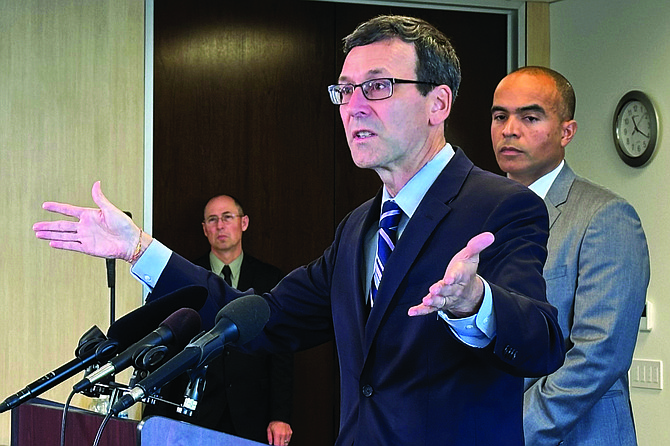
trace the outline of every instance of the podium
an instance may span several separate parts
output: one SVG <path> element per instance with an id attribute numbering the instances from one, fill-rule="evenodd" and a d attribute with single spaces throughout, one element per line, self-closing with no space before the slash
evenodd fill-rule
<path id="1" fill-rule="evenodd" d="M 62 404 L 39 398 L 35 398 L 11 410 L 11 446 L 59 446 L 63 408 Z M 69 408 L 67 416 L 65 446 L 92 446 L 99 428 L 104 418 L 101 414 L 78 408 Z M 99 446 L 136 446 L 137 420 L 111 418 L 106 426 L 99 442 Z"/>
<path id="2" fill-rule="evenodd" d="M 150 416 L 142 421 L 137 427 L 138 433 L 138 446 L 258 446 L 263 444 L 224 433 L 200 427 L 195 425 L 158 416 Z"/>
<path id="3" fill-rule="evenodd" d="M 139 422 L 135 420 L 111 418 L 106 426 L 99 442 L 99 446 L 256 446 L 263 444 L 201 427 L 195 425 L 158 416 L 151 416 Z M 11 446 L 59 446 L 63 408 L 62 404 L 38 398 L 35 398 L 11 410 Z M 92 446 L 99 428 L 104 418 L 101 414 L 78 408 L 69 408 L 67 416 L 65 446 Z"/>

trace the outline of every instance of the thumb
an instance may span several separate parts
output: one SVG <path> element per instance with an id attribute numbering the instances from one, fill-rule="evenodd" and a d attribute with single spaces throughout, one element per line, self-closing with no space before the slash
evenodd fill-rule
<path id="1" fill-rule="evenodd" d="M 495 238 L 493 234 L 489 232 L 485 232 L 477 235 L 470 240 L 467 245 L 460 253 L 463 259 L 468 259 L 479 255 L 483 250 L 489 246 L 494 242 Z"/>
<path id="2" fill-rule="evenodd" d="M 105 196 L 102 192 L 101 187 L 100 181 L 96 181 L 93 185 L 92 190 L 92 198 L 95 203 L 101 210 L 105 209 L 109 209 L 110 207 L 114 207 L 112 204 Z"/>

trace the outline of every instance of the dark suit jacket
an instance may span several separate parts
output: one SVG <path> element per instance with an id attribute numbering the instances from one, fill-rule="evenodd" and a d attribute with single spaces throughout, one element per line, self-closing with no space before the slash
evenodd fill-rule
<path id="1" fill-rule="evenodd" d="M 350 213 L 339 225 L 333 243 L 318 260 L 287 275 L 273 291 L 265 295 L 272 313 L 263 333 L 247 345 L 251 348 L 302 350 L 335 338 L 341 374 L 340 430 L 337 445 L 523 445 L 522 412 L 523 376 L 541 376 L 557 369 L 564 359 L 564 344 L 554 308 L 546 302 L 542 273 L 548 233 L 547 211 L 542 200 L 526 187 L 475 167 L 459 149 L 422 200 L 387 262 L 374 307 L 366 323 L 363 243 L 366 232 L 378 221 L 382 193 Z M 498 334 L 486 348 L 471 348 L 456 338 L 446 323 L 434 315 L 410 318 L 406 312 L 426 295 L 429 286 L 443 277 L 448 262 L 473 236 L 488 230 L 497 236 L 494 244 L 481 253 L 478 273 L 491 285 Z M 187 284 L 205 285 L 211 294 L 206 305 L 220 307 L 235 294 L 223 281 L 173 254 L 153 292 L 162 295 Z"/>
<path id="2" fill-rule="evenodd" d="M 215 359 L 209 364 L 206 377 L 206 386 L 193 416 L 187 417 L 177 414 L 173 407 L 151 408 L 144 412 L 167 416 L 260 442 L 267 443 L 266 429 L 270 421 L 283 421 L 289 424 L 292 405 L 293 360 L 292 354 L 249 354 L 226 348 L 223 354 Z M 279 269 L 255 258 L 245 252 L 241 267 L 238 287 L 241 291 L 253 288 L 255 293 L 264 293 L 270 291 L 284 276 Z M 162 388 L 162 396 L 170 401 L 181 402 L 188 378 L 184 375 Z M 193 262 L 211 272 L 209 253 Z M 213 323 L 207 322 L 203 324 L 203 330 L 209 330 Z M 203 314 L 209 321 L 213 315 L 208 313 Z"/>

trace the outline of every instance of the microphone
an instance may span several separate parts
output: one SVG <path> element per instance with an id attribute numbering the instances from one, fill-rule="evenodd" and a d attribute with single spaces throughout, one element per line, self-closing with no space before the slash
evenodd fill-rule
<path id="1" fill-rule="evenodd" d="M 95 348 L 80 346 L 76 352 L 78 357 L 35 381 L 17 393 L 6 398 L 0 405 L 0 413 L 7 411 L 50 389 L 80 372 L 93 364 L 106 362 L 112 358 L 118 351 L 127 349 L 131 344 L 149 333 L 159 322 L 178 309 L 185 306 L 200 309 L 207 298 L 207 289 L 200 286 L 187 286 L 156 300 L 144 305 L 122 317 L 109 327 L 106 340 L 101 341 Z M 92 328 L 84 336 L 90 333 Z"/>
<path id="2" fill-rule="evenodd" d="M 0 405 L 0 413 L 16 407 L 46 391 L 88 367 L 91 364 L 108 360 L 115 354 L 119 346 L 119 341 L 111 339 L 106 339 L 94 345 L 91 343 L 80 345 L 83 349 L 77 348 L 78 357 L 33 382 L 17 393 L 6 398 Z M 94 326 L 87 334 L 98 327 Z"/>
<path id="3" fill-rule="evenodd" d="M 217 315 L 215 326 L 209 331 L 194 339 L 179 353 L 142 380 L 112 406 L 111 413 L 115 415 L 128 408 L 146 396 L 152 395 L 162 386 L 189 369 L 201 368 L 223 352 L 224 346 L 228 343 L 245 344 L 258 335 L 269 319 L 270 311 L 268 304 L 262 297 L 255 295 L 248 295 L 234 300 L 222 308 Z"/>
<path id="4" fill-rule="evenodd" d="M 73 390 L 78 393 L 84 391 L 105 378 L 128 368 L 137 357 L 145 354 L 156 346 L 174 347 L 180 350 L 196 335 L 200 332 L 201 323 L 199 314 L 195 310 L 188 308 L 182 308 L 171 315 L 166 319 L 153 331 L 89 375 L 73 386 Z M 159 352 L 160 357 L 153 356 L 152 361 L 160 362 L 167 352 L 167 347 Z"/>
<path id="5" fill-rule="evenodd" d="M 75 351 L 75 356 L 81 359 L 90 352 L 95 350 L 99 344 L 107 339 L 100 329 L 95 325 L 82 335 L 78 342 L 78 345 Z"/>
<path id="6" fill-rule="evenodd" d="M 191 308 L 198 311 L 204 304 L 208 294 L 207 289 L 201 286 L 190 285 L 179 289 L 171 293 L 150 302 L 140 307 L 120 318 L 109 327 L 106 337 L 115 339 L 122 338 L 129 340 L 122 348 L 127 349 L 130 345 L 148 334 L 170 315 L 181 308 Z"/>

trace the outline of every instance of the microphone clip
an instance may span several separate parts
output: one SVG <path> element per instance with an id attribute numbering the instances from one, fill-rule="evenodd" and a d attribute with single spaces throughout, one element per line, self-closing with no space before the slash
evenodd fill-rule
<path id="1" fill-rule="evenodd" d="M 181 406 L 177 406 L 177 412 L 183 415 L 191 417 L 193 415 L 198 403 L 198 401 L 205 388 L 206 382 L 205 376 L 207 371 L 208 365 L 206 365 L 200 368 L 188 370 L 189 382 L 184 394 L 184 401 Z"/>

